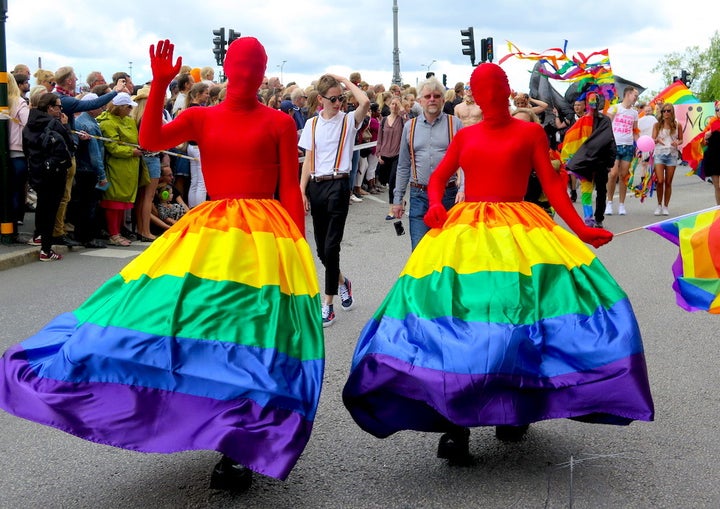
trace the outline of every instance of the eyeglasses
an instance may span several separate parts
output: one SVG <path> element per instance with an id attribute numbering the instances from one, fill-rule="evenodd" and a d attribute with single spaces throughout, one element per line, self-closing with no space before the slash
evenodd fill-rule
<path id="1" fill-rule="evenodd" d="M 53 107 L 57 108 L 62 109 L 62 105 L 60 104 L 52 104 L 54 105 L 50 105 L 49 107 Z"/>
<path id="2" fill-rule="evenodd" d="M 440 99 L 442 96 L 442 95 L 438 93 L 433 93 L 435 94 L 426 94 L 422 96 L 424 99 L 428 100 L 432 98 L 436 99 Z"/>
<path id="3" fill-rule="evenodd" d="M 344 99 L 344 95 L 332 96 L 329 97 L 322 95 L 323 98 L 330 101 L 333 105 L 334 104 L 338 101 L 343 101 Z"/>

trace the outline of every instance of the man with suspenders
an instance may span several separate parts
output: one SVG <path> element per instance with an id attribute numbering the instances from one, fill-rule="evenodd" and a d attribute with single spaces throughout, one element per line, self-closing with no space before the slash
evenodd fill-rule
<path id="1" fill-rule="evenodd" d="M 349 206 L 350 193 L 352 189 L 349 178 L 355 137 L 370 107 L 370 102 L 366 94 L 346 78 L 334 75 L 326 74 L 319 79 L 317 87 L 322 108 L 319 115 L 307 120 L 298 144 L 306 151 L 300 183 L 305 209 L 311 212 L 314 234 L 318 256 L 325 268 L 325 292 L 322 308 L 323 327 L 331 325 L 335 319 L 333 304 L 334 296 L 340 294 L 342 309 L 349 310 L 354 305 L 351 282 L 340 271 L 340 248 Z M 344 90 L 350 90 L 358 103 L 357 109 L 349 115 L 341 111 Z"/>
<path id="2" fill-rule="evenodd" d="M 463 125 L 457 117 L 443 113 L 445 89 L 437 78 L 431 77 L 420 83 L 418 88 L 419 92 L 418 98 L 423 110 L 421 115 L 405 123 L 401 140 L 393 207 L 393 215 L 397 218 L 401 218 L 404 212 L 403 199 L 408 183 L 410 186 L 409 232 L 413 251 L 428 229 L 423 220 L 428 208 L 427 186 L 430 176 L 444 155 L 454 135 Z M 462 184 L 455 175 L 448 182 L 442 204 L 449 210 L 455 203 L 464 199 Z"/>

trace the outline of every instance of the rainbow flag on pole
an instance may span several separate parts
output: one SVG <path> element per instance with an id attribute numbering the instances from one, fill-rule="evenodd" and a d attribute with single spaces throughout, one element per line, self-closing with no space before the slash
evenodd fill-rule
<path id="1" fill-rule="evenodd" d="M 699 103 L 699 100 L 682 81 L 677 80 L 667 87 L 656 96 L 650 103 L 656 103 L 660 101 L 671 104 L 680 104 Z"/>
<path id="2" fill-rule="evenodd" d="M 673 272 L 676 278 L 672 288 L 676 291 L 677 305 L 688 311 L 705 311 L 715 314 L 720 314 L 720 206 L 715 207 L 646 226 L 645 228 L 655 232 L 679 246 L 680 250 L 679 255 L 673 266 Z"/>

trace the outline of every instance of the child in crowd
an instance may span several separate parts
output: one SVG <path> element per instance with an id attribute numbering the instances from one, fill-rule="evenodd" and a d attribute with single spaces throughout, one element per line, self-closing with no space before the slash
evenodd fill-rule
<path id="1" fill-rule="evenodd" d="M 190 209 L 174 194 L 172 186 L 167 185 L 157 189 L 155 195 L 155 205 L 159 219 L 168 225 L 173 225 Z"/>

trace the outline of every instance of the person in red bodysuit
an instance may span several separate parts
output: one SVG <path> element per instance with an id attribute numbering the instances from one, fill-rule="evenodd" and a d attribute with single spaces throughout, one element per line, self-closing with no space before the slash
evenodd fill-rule
<path id="1" fill-rule="evenodd" d="M 625 425 L 634 420 L 652 420 L 654 412 L 640 334 L 628 297 L 589 249 L 579 239 L 558 225 L 538 205 L 523 201 L 531 169 L 535 171 L 552 206 L 580 239 L 597 247 L 611 240 L 612 232 L 586 226 L 569 199 L 564 178 L 552 167 L 546 133 L 540 125 L 511 117 L 507 103 L 510 92 L 506 74 L 495 64 L 483 63 L 474 70 L 470 82 L 475 101 L 484 113 L 483 121 L 459 130 L 428 183 L 429 208 L 423 220 L 432 228 L 418 244 L 393 287 L 360 335 L 342 400 L 356 423 L 364 430 L 382 439 L 402 429 L 442 433 L 436 455 L 452 464 L 471 465 L 474 460 L 469 450 L 470 426 L 494 426 L 498 440 L 521 441 L 532 422 L 567 417 L 585 422 Z M 447 181 L 461 166 L 464 171 L 466 198 L 447 211 L 442 203 Z"/>
<path id="2" fill-rule="evenodd" d="M 163 150 L 189 140 L 195 140 L 201 148 L 203 171 L 208 194 L 212 200 L 235 198 L 272 197 L 276 192 L 281 203 L 290 215 L 303 235 L 305 215 L 297 177 L 298 160 L 296 131 L 290 118 L 259 103 L 257 93 L 262 80 L 267 58 L 264 50 L 258 41 L 252 38 L 241 38 L 228 49 L 224 65 L 228 82 L 226 99 L 220 105 L 210 108 L 190 108 L 170 123 L 163 125 L 161 115 L 145 116 L 140 131 L 140 145 L 148 151 Z M 173 46 L 167 41 L 160 41 L 151 56 L 153 84 L 146 109 L 158 113 L 165 100 L 165 90 L 179 70 L 180 59 L 173 65 L 172 58 Z M 292 137 L 287 133 L 291 127 Z"/>
<path id="3" fill-rule="evenodd" d="M 250 214 L 241 229 L 257 227 L 258 241 L 247 246 L 250 261 L 256 249 L 264 251 L 268 232 L 279 245 L 258 257 L 257 266 L 249 267 L 250 281 L 291 290 L 292 295 L 274 301 L 258 295 L 257 302 L 242 301 L 254 311 L 246 318 L 261 319 L 255 310 L 259 305 L 272 323 L 268 329 L 276 350 L 280 358 L 304 347 L 313 348 L 320 356 L 323 349 L 316 276 L 305 238 L 305 215 L 298 177 L 298 159 L 296 127 L 292 118 L 259 102 L 257 96 L 267 64 L 267 56 L 262 45 L 251 36 L 236 39 L 229 47 L 223 65 L 228 80 L 226 99 L 217 106 L 203 108 L 189 108 L 170 123 L 162 124 L 162 113 L 167 87 L 180 70 L 181 58 L 173 62 L 173 46 L 167 39 L 150 48 L 153 81 L 140 134 L 140 142 L 147 151 L 165 150 L 188 140 L 195 141 L 200 151 L 206 188 L 210 201 L 192 209 L 188 215 L 192 216 L 197 210 L 201 222 L 205 210 L 217 203 L 227 202 L 227 214 Z M 310 402 L 310 411 L 303 416 L 311 424 L 276 424 L 274 417 L 260 423 L 254 415 L 240 415 L 235 425 L 241 432 L 216 449 L 226 453 L 214 468 L 211 479 L 211 488 L 243 492 L 250 488 L 252 470 L 283 479 L 292 467 L 308 438 L 322 376 L 322 356 L 319 363 L 312 359 L 306 373 L 297 373 L 296 383 L 316 388 L 314 396 L 296 393 L 298 387 L 285 388 L 285 380 L 275 380 L 282 368 L 274 361 L 269 362 L 267 374 L 258 369 L 257 379 L 271 378 L 280 392 L 285 391 L 290 398 Z M 241 388 L 250 400 L 262 403 L 268 395 L 257 391 L 251 382 Z M 255 369 L 253 360 L 238 355 L 233 362 L 238 367 Z M 292 322 L 294 331 L 286 330 L 272 317 L 277 314 Z M 244 320 L 243 307 L 237 307 L 236 316 L 214 316 L 219 320 Z M 311 298 L 310 311 L 289 301 L 307 302 L 307 296 Z M 236 263 L 231 260 L 218 260 L 214 263 L 222 269 L 225 263 Z M 242 203 L 257 202 L 245 211 Z M 299 237 L 292 231 L 291 220 L 300 233 Z M 256 330 L 257 338 L 265 337 L 264 331 Z M 273 197 L 277 197 L 282 207 L 277 207 Z M 232 210 L 239 203 L 240 213 Z M 288 239 L 294 242 L 281 247 Z M 229 306 L 226 301 L 217 306 Z"/>
<path id="4" fill-rule="evenodd" d="M 549 148 L 545 133 L 540 125 L 513 118 L 508 109 L 507 104 L 510 88 L 505 74 L 500 67 L 492 64 L 483 64 L 476 69 L 471 78 L 471 89 L 477 103 L 483 112 L 484 121 L 463 130 L 460 140 L 452 145 L 442 162 L 438 166 L 428 186 L 430 205 L 425 221 L 428 225 L 436 228 L 442 226 L 448 214 L 438 199 L 438 192 L 444 192 L 444 186 L 450 176 L 456 171 L 458 166 L 476 168 L 466 179 L 466 201 L 515 202 L 523 200 L 530 172 L 534 168 L 554 209 L 572 230 L 584 241 L 598 248 L 612 239 L 612 233 L 606 230 L 588 227 L 577 213 L 565 190 L 563 178 L 553 168 L 548 157 Z"/>

